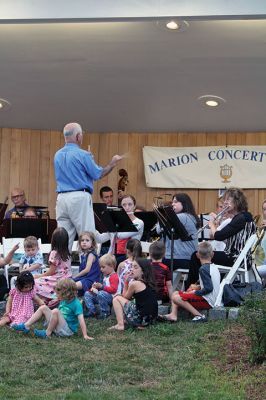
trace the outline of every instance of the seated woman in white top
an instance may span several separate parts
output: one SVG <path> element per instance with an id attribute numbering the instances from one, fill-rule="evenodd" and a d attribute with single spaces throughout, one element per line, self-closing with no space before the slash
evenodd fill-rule
<path id="1" fill-rule="evenodd" d="M 134 215 L 134 211 L 136 206 L 136 202 L 135 198 L 131 195 L 124 195 L 121 199 L 121 205 L 128 215 L 131 220 L 133 224 L 138 230 L 134 232 L 118 232 L 116 238 L 117 236 L 116 245 L 116 254 L 117 262 L 123 261 L 126 257 L 126 244 L 129 239 L 132 238 L 140 240 L 143 234 L 144 226 L 144 222 L 138 218 Z"/>

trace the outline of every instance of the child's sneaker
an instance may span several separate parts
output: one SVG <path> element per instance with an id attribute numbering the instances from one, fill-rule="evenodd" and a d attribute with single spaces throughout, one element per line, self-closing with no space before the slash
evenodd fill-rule
<path id="1" fill-rule="evenodd" d="M 26 328 L 24 323 L 19 323 L 21 324 L 14 324 L 10 327 L 13 329 L 17 331 L 20 331 L 24 333 L 29 333 L 30 331 L 30 329 Z"/>
<path id="2" fill-rule="evenodd" d="M 45 339 L 48 338 L 47 333 L 46 335 L 46 330 L 42 330 L 34 329 L 34 336 L 38 337 L 39 338 Z"/>
<path id="3" fill-rule="evenodd" d="M 192 320 L 193 323 L 198 323 L 207 322 L 207 320 L 206 316 L 202 315 L 200 316 L 195 316 Z"/>

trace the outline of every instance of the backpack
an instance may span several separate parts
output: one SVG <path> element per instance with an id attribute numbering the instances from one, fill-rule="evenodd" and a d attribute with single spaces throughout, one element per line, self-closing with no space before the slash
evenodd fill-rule
<path id="1" fill-rule="evenodd" d="M 238 306 L 243 304 L 246 296 L 253 293 L 262 291 L 263 287 L 259 282 L 253 282 L 249 283 L 237 283 L 227 284 L 224 286 L 223 295 L 223 300 L 224 306 Z"/>

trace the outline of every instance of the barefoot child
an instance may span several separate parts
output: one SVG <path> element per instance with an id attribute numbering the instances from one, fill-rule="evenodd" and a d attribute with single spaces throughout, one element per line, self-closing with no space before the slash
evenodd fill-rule
<path id="1" fill-rule="evenodd" d="M 77 291 L 75 281 L 66 278 L 58 281 L 55 288 L 57 297 L 60 301 L 59 308 L 51 310 L 45 305 L 41 306 L 27 322 L 15 325 L 13 325 L 13 329 L 26 333 L 30 333 L 30 327 L 44 316 L 48 324 L 47 330 L 42 330 L 34 329 L 34 336 L 41 338 L 49 338 L 54 332 L 57 336 L 66 337 L 72 336 L 78 329 L 79 324 L 84 338 L 86 340 L 92 340 L 93 338 L 88 336 L 81 303 L 77 298 Z"/>
<path id="2" fill-rule="evenodd" d="M 198 310 L 208 309 L 214 306 L 219 291 L 220 283 L 220 273 L 217 266 L 210 263 L 213 256 L 213 252 L 211 244 L 208 242 L 200 242 L 197 255 L 200 260 L 201 264 L 199 271 L 200 285 L 191 285 L 186 292 L 178 291 L 180 292 L 174 292 L 172 296 L 172 309 L 170 314 L 163 316 L 159 318 L 168 321 L 176 321 L 178 317 L 178 308 L 180 307 L 185 309 L 191 313 L 194 317 L 191 322 L 207 322 L 206 317 Z"/>
<path id="3" fill-rule="evenodd" d="M 155 285 L 152 268 L 149 260 L 141 258 L 137 258 L 133 263 L 132 275 L 133 280 L 129 282 L 128 288 L 124 296 L 116 295 L 113 300 L 113 305 L 117 321 L 117 324 L 109 328 L 111 330 L 116 330 L 123 331 L 125 328 L 125 320 L 132 327 L 140 328 L 149 325 L 157 318 L 158 312 L 158 307 L 155 288 Z M 133 298 L 134 296 L 135 302 L 129 300 Z"/>

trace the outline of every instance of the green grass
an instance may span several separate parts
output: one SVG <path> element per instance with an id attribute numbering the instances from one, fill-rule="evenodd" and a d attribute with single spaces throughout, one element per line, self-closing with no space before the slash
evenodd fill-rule
<path id="1" fill-rule="evenodd" d="M 0 399 L 54 400 L 117 399 L 147 399 L 226 400 L 245 399 L 246 387 L 265 378 L 253 372 L 246 375 L 237 367 L 228 372 L 223 372 L 223 368 L 215 366 L 218 359 L 220 365 L 226 364 L 223 334 L 224 329 L 228 327 L 229 322 L 219 321 L 195 325 L 188 322 L 181 322 L 177 324 L 158 324 L 143 331 L 108 332 L 107 328 L 114 321 L 88 321 L 88 333 L 96 338 L 93 342 L 85 341 L 80 335 L 67 339 L 63 339 L 54 337 L 50 340 L 37 339 L 29 335 L 23 335 L 3 327 L 0 332 L 1 359 L 0 376 Z"/>

